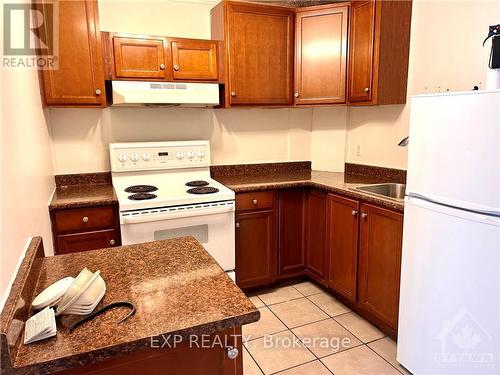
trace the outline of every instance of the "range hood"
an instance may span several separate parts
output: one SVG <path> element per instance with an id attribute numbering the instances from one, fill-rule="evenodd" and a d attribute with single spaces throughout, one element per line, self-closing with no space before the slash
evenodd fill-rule
<path id="1" fill-rule="evenodd" d="M 215 83 L 183 83 L 161 82 L 123 81 L 112 81 L 112 106 L 119 106 L 158 105 L 173 106 L 196 107 L 210 107 L 219 105 L 219 86 Z"/>

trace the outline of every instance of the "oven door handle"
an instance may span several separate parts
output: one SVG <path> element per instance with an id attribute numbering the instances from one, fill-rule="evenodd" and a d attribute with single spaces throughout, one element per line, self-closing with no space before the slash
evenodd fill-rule
<path id="1" fill-rule="evenodd" d="M 128 216 L 121 216 L 121 220 L 122 224 L 136 224 L 157 221 L 167 220 L 190 217 L 197 216 L 202 216 L 211 215 L 229 212 L 234 212 L 234 205 L 227 205 L 211 208 L 205 208 L 200 210 L 194 209 L 186 209 L 178 211 L 167 212 L 163 213 L 143 214 L 132 215 Z"/>

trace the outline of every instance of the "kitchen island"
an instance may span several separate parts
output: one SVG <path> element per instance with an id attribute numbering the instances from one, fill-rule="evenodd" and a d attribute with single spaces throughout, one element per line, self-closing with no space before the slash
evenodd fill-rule
<path id="1" fill-rule="evenodd" d="M 1 317 L 2 373 L 48 373 L 62 371 L 66 374 L 101 373 L 164 373 L 167 367 L 170 374 L 242 374 L 241 326 L 259 320 L 260 313 L 193 236 L 180 238 L 43 258 L 41 239 L 34 239 L 21 266 Z M 106 294 L 97 308 L 118 301 L 130 301 L 136 306 L 136 314 L 122 323 L 116 324 L 128 311 L 122 309 L 112 310 L 70 332 L 67 328 L 81 316 L 63 315 L 57 319 L 58 336 L 28 345 L 22 345 L 23 322 L 32 314 L 30 303 L 37 294 L 55 281 L 67 276 L 76 276 L 84 266 L 93 271 L 100 270 L 107 287 Z"/>

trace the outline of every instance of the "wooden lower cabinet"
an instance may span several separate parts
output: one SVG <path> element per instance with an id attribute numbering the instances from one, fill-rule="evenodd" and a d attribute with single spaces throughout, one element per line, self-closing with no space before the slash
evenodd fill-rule
<path id="1" fill-rule="evenodd" d="M 330 289 L 332 293 L 385 332 L 394 337 L 397 331 L 402 240 L 403 217 L 401 213 L 315 189 L 308 191 L 296 188 L 273 191 L 264 191 L 241 193 L 236 195 L 236 277 L 238 286 L 244 289 L 254 289 L 268 286 L 277 281 L 293 277 L 307 276 Z"/>
<path id="2" fill-rule="evenodd" d="M 358 261 L 358 292 L 357 301 L 360 308 L 375 318 L 381 325 L 386 326 L 389 331 L 397 331 L 401 262 L 403 215 L 399 213 L 368 204 L 362 204 L 360 220 L 360 239 Z"/>
<path id="3" fill-rule="evenodd" d="M 174 347 L 155 347 L 117 357 L 62 371 L 56 373 L 62 375 L 79 375 L 88 374 L 111 375 L 133 375 L 137 374 L 160 375 L 243 375 L 243 353 L 241 335 L 241 326 L 209 336 L 194 337 L 192 346 L 188 341 L 179 343 Z M 236 359 L 230 359 L 227 351 L 235 347 L 239 351 Z M 152 344 L 161 345 L 164 341 L 161 335 L 158 340 L 152 339 Z M 201 347 L 203 339 L 203 345 L 214 346 L 207 348 Z"/>
<path id="4" fill-rule="evenodd" d="M 278 254 L 278 273 L 279 277 L 284 277 L 291 276 L 302 273 L 305 269 L 304 244 L 305 235 L 304 234 L 304 223 L 306 207 L 306 191 L 302 189 L 291 189 L 287 190 L 283 190 L 279 192 L 279 230 L 278 245 L 279 249 Z"/>
<path id="5" fill-rule="evenodd" d="M 64 254 L 82 251 L 111 247 L 119 243 L 119 233 L 114 229 L 108 229 L 97 231 L 71 234 L 59 235 L 57 237 L 57 254 Z"/>
<path id="6" fill-rule="evenodd" d="M 268 285 L 274 281 L 276 276 L 277 246 L 276 233 L 277 235 L 276 216 L 274 210 L 266 210 L 241 213 L 237 213 L 236 218 L 236 283 L 241 288 L 251 288 Z"/>
<path id="7" fill-rule="evenodd" d="M 329 227 L 328 231 L 329 235 L 328 243 L 329 261 L 329 271 L 328 286 L 333 290 L 352 302 L 356 301 L 357 270 L 358 250 L 359 202 L 355 200 L 349 199 L 336 195 L 330 194 L 328 200 L 328 219 Z"/>
<path id="8" fill-rule="evenodd" d="M 78 208 L 58 209 L 50 211 L 54 243 L 54 251 L 56 255 L 116 246 L 121 246 L 121 239 L 119 218 L 118 205 L 103 206 L 84 208 Z"/>
<path id="9" fill-rule="evenodd" d="M 326 249 L 327 227 L 327 194 L 313 189 L 309 194 L 308 199 L 308 204 L 306 225 L 307 231 L 307 245 L 306 258 L 307 272 L 313 277 L 319 281 L 324 282 L 326 274 L 326 260 L 327 254 Z"/>

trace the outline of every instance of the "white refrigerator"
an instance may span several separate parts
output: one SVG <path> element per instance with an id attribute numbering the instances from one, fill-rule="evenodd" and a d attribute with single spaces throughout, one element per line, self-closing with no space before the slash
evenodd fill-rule
<path id="1" fill-rule="evenodd" d="M 500 374 L 500 90 L 413 96 L 411 100 L 407 187 L 405 202 L 397 360 L 415 375 L 464 374 Z"/>

